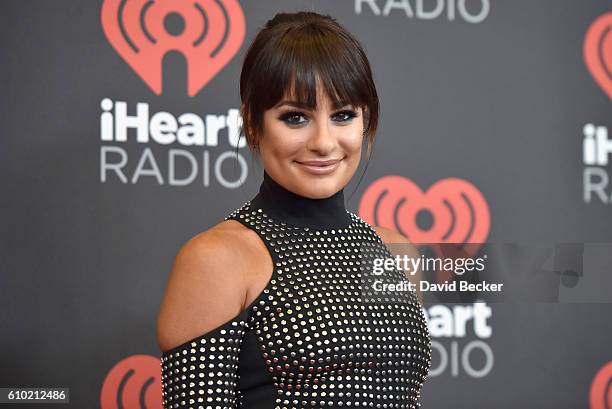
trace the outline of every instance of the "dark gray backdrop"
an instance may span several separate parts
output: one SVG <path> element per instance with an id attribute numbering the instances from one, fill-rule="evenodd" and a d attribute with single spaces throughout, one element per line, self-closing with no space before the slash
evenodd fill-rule
<path id="1" fill-rule="evenodd" d="M 0 293 L 0 387 L 69 386 L 72 408 L 101 407 L 101 388 L 114 365 L 132 355 L 160 356 L 155 340 L 156 316 L 174 254 L 185 240 L 215 224 L 255 194 L 261 181 L 261 167 L 251 162 L 247 149 L 240 150 L 250 165 L 245 185 L 229 190 L 215 180 L 203 187 L 200 176 L 189 186 L 170 186 L 167 182 L 168 151 L 173 148 L 190 151 L 200 163 L 204 150 L 214 159 L 232 148 L 221 133 L 219 147 L 191 147 L 135 143 L 132 133 L 125 144 L 100 140 L 101 100 L 126 101 L 131 115 L 139 102 L 149 103 L 150 114 L 161 111 L 220 115 L 239 106 L 238 83 L 241 59 L 252 36 L 275 12 L 309 9 L 333 15 L 362 41 L 372 64 L 381 103 L 381 120 L 373 158 L 365 177 L 347 206 L 356 213 L 361 195 L 370 183 L 386 175 L 404 175 L 425 190 L 440 178 L 457 177 L 470 181 L 485 197 L 491 213 L 490 241 L 609 241 L 612 237 L 611 204 L 583 201 L 582 127 L 587 123 L 611 127 L 610 99 L 589 74 L 582 57 L 582 44 L 587 28 L 597 17 L 612 9 L 610 1 L 465 1 L 475 14 L 484 2 L 491 6 L 487 17 L 477 25 L 461 19 L 409 17 L 397 8 L 387 16 L 376 15 L 364 1 L 358 13 L 355 1 L 240 1 L 246 20 L 246 38 L 237 55 L 193 98 L 186 96 L 185 61 L 176 53 L 165 59 L 162 95 L 155 95 L 109 44 L 100 25 L 101 1 L 4 1 L 0 6 L 0 110 L 4 129 L 0 142 L 2 225 Z M 462 370 L 455 377 L 449 369 L 427 380 L 423 390 L 423 408 L 474 407 L 587 408 L 589 389 L 597 371 L 611 359 L 612 332 L 610 304 L 564 304 L 493 305 L 492 336 L 484 340 L 494 354 L 494 365 L 486 376 L 474 379 Z M 166 183 L 161 185 L 151 176 L 124 183 L 111 173 L 101 182 L 101 151 L 106 145 L 120 148 L 128 155 L 128 180 L 146 147 L 155 155 Z M 466 337 L 434 339 L 450 353 L 455 343 L 460 349 L 476 337 L 470 332 Z M 238 176 L 230 160 L 223 168 L 228 179 Z M 355 187 L 356 177 L 346 189 L 347 198 Z M 427 10 L 438 1 L 425 0 Z M 440 363 L 436 352 L 433 365 Z"/>

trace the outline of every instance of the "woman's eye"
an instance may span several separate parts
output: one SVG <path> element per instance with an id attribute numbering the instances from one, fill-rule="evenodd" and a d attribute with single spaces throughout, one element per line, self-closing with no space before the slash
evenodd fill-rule
<path id="1" fill-rule="evenodd" d="M 302 121 L 296 120 L 304 116 L 302 113 L 298 112 L 287 112 L 280 117 L 280 119 L 290 125 L 299 125 L 306 121 Z"/>
<path id="2" fill-rule="evenodd" d="M 341 119 L 340 118 L 340 122 L 347 122 L 354 118 L 358 116 L 356 112 L 351 110 L 347 110 L 339 112 L 335 115 L 339 115 Z"/>

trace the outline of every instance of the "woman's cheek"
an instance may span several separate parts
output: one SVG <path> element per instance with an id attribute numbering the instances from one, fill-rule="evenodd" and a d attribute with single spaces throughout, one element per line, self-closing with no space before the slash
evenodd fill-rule
<path id="1" fill-rule="evenodd" d="M 362 133 L 357 130 L 352 132 L 349 136 L 347 136 L 345 144 L 346 148 L 345 149 L 350 152 L 355 154 L 360 152 L 362 145 L 363 141 L 363 137 Z"/>

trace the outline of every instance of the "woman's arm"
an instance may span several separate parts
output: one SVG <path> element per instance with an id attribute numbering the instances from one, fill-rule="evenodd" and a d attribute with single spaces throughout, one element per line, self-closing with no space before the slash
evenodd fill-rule
<path id="1" fill-rule="evenodd" d="M 245 330 L 247 314 L 242 312 L 246 291 L 240 260 L 239 247 L 228 232 L 220 232 L 211 229 L 191 239 L 181 247 L 175 258 L 159 312 L 157 327 L 157 341 L 162 354 L 161 360 L 163 404 L 165 408 L 180 408 L 192 405 L 235 407 L 237 396 L 237 373 L 240 344 Z"/>

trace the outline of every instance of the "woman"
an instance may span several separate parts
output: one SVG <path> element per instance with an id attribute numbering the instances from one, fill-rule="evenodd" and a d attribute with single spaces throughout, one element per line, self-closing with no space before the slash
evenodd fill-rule
<path id="1" fill-rule="evenodd" d="M 240 80 L 241 110 L 244 131 L 251 152 L 260 156 L 265 171 L 258 195 L 228 215 L 222 222 L 189 240 L 177 253 L 158 318 L 158 341 L 161 351 L 163 407 L 259 408 L 346 407 L 419 408 L 420 392 L 431 363 L 431 343 L 421 306 L 414 292 L 365 302 L 363 261 L 365 257 L 391 257 L 384 241 L 409 243 L 405 237 L 386 229 L 374 228 L 344 207 L 344 189 L 358 167 L 365 141 L 369 158 L 378 120 L 378 99 L 367 58 L 358 41 L 332 18 L 311 12 L 279 13 L 266 24 L 246 53 Z"/>

